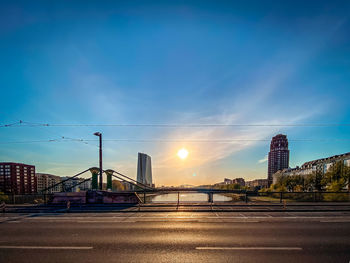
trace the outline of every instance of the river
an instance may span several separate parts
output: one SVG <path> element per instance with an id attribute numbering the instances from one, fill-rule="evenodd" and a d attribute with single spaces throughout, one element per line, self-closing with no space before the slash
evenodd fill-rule
<path id="1" fill-rule="evenodd" d="M 207 202 L 208 200 L 208 196 L 207 194 L 199 193 L 180 193 L 179 197 L 179 201 L 182 202 Z M 176 193 L 170 193 L 168 194 L 164 194 L 153 196 L 151 197 L 151 201 L 152 203 L 163 202 L 177 202 L 178 198 L 178 194 Z M 214 201 L 219 201 L 217 202 L 224 201 L 231 201 L 232 199 L 233 198 L 229 197 L 219 194 L 214 194 L 213 199 L 214 197 Z"/>

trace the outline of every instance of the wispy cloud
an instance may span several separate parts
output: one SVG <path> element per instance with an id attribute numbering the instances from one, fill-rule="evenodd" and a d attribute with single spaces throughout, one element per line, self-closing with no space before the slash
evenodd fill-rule
<path id="1" fill-rule="evenodd" d="M 199 170 L 204 167 L 209 168 L 202 173 L 198 173 L 196 180 L 204 173 L 212 178 L 211 180 L 219 180 L 212 177 L 218 174 L 211 168 L 218 162 L 246 149 L 254 147 L 262 141 L 267 144 L 266 140 L 270 140 L 273 135 L 280 132 L 280 127 L 268 126 L 244 126 L 240 127 L 225 126 L 221 127 L 206 127 L 205 129 L 185 128 L 179 128 L 162 135 L 169 139 L 184 139 L 182 145 L 167 144 L 157 151 L 153 158 L 154 164 L 155 174 L 158 175 L 158 171 L 162 173 L 162 181 L 172 180 L 176 174 L 182 174 L 185 170 L 189 175 L 191 171 Z M 270 65 L 270 69 L 264 69 L 263 72 L 259 72 L 257 77 L 247 84 L 250 89 L 236 97 L 231 98 L 232 104 L 227 104 L 227 97 L 217 104 L 226 105 L 222 110 L 218 109 L 217 114 L 202 117 L 200 113 L 191 115 L 192 120 L 188 120 L 188 114 L 186 114 L 186 122 L 192 124 L 196 123 L 243 124 L 279 124 L 283 123 L 294 124 L 301 123 L 306 121 L 323 111 L 324 104 L 321 103 L 313 105 L 313 110 L 305 109 L 299 105 L 284 107 L 282 101 L 278 108 L 277 112 L 274 107 L 269 107 L 269 103 L 273 101 L 272 105 L 279 103 L 274 101 L 274 93 L 282 88 L 284 83 L 292 77 L 297 69 L 304 62 L 304 58 L 299 61 L 290 62 L 284 66 L 278 62 L 276 65 Z M 186 163 L 179 165 L 179 161 L 176 157 L 168 158 L 175 154 L 179 146 L 188 148 L 190 154 Z M 231 142 L 220 143 L 216 142 L 196 143 L 188 143 L 185 141 L 198 140 L 231 140 Z M 258 161 L 258 165 L 267 161 L 267 155 L 262 159 Z M 189 177 L 187 183 L 192 183 L 194 179 Z M 283 132 L 290 128 L 283 127 Z M 266 71 L 271 74 L 263 74 Z M 169 171 L 165 175 L 163 171 Z M 220 178 L 225 175 L 220 174 Z M 254 159 L 251 164 L 254 165 Z"/>
<path id="2" fill-rule="evenodd" d="M 242 124 L 256 124 L 260 123 L 273 124 L 277 124 L 286 123 L 287 119 L 289 124 L 294 124 L 307 119 L 321 110 L 316 104 L 313 111 L 296 108 L 281 107 L 279 111 L 277 112 L 266 106 L 272 98 L 275 91 L 281 88 L 285 81 L 293 75 L 295 69 L 300 63 L 295 62 L 293 67 L 289 64 L 284 67 L 280 65 L 275 65 L 263 71 L 270 71 L 271 75 L 264 75 L 264 80 L 261 76 L 261 72 L 257 73 L 259 75 L 258 80 L 254 79 L 251 84 L 251 91 L 232 100 L 233 108 L 226 104 L 225 111 L 209 116 L 202 116 L 199 114 L 193 117 L 192 121 L 187 121 L 191 124 L 195 123 Z M 191 167 L 200 166 L 210 162 L 214 162 L 225 158 L 235 153 L 255 145 L 261 140 L 266 140 L 279 131 L 279 127 L 259 126 L 247 126 L 237 127 L 225 126 L 223 127 L 208 127 L 204 129 L 197 129 L 179 128 L 167 134 L 167 138 L 175 139 L 194 140 L 232 140 L 231 142 L 219 143 L 190 143 L 187 147 L 197 156 L 191 160 Z M 171 166 L 171 162 L 162 156 L 170 156 L 163 153 L 174 151 L 173 146 L 168 146 L 168 149 L 164 149 L 157 157 L 159 166 Z M 260 83 L 264 83 L 261 89 Z"/>
<path id="3" fill-rule="evenodd" d="M 264 163 L 268 161 L 268 155 L 267 155 L 262 159 L 258 160 L 258 162 L 259 164 Z"/>

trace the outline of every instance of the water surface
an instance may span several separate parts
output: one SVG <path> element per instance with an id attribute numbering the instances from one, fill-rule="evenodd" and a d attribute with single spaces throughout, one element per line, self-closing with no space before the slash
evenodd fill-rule
<path id="1" fill-rule="evenodd" d="M 181 203 L 182 202 L 207 202 L 208 200 L 208 195 L 203 193 L 180 193 L 179 198 Z M 168 194 L 164 194 L 153 196 L 151 198 L 151 202 L 177 202 L 178 200 L 178 194 L 176 193 L 170 193 Z M 214 194 L 213 199 L 214 197 L 214 201 L 231 201 L 232 199 L 233 198 L 229 197 L 219 194 Z"/>

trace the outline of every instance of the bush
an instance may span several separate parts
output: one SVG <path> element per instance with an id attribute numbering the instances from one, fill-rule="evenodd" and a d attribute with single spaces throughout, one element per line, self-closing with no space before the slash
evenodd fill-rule
<path id="1" fill-rule="evenodd" d="M 37 198 L 39 199 L 34 199 L 33 203 L 36 204 L 40 204 L 44 203 L 44 200 L 41 198 Z"/>
<path id="2" fill-rule="evenodd" d="M 347 193 L 330 193 L 328 194 L 323 194 L 323 201 L 328 201 L 343 202 L 350 201 L 349 198 L 349 194 Z"/>
<path id="3" fill-rule="evenodd" d="M 8 202 L 9 201 L 9 197 L 3 193 L 1 191 L 0 194 L 0 202 Z"/>

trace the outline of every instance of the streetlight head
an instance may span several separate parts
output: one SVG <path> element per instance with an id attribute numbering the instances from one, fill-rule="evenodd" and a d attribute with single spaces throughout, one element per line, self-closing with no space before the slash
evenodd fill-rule
<path id="1" fill-rule="evenodd" d="M 99 132 L 95 132 L 94 135 L 97 136 L 101 136 L 101 133 Z"/>

